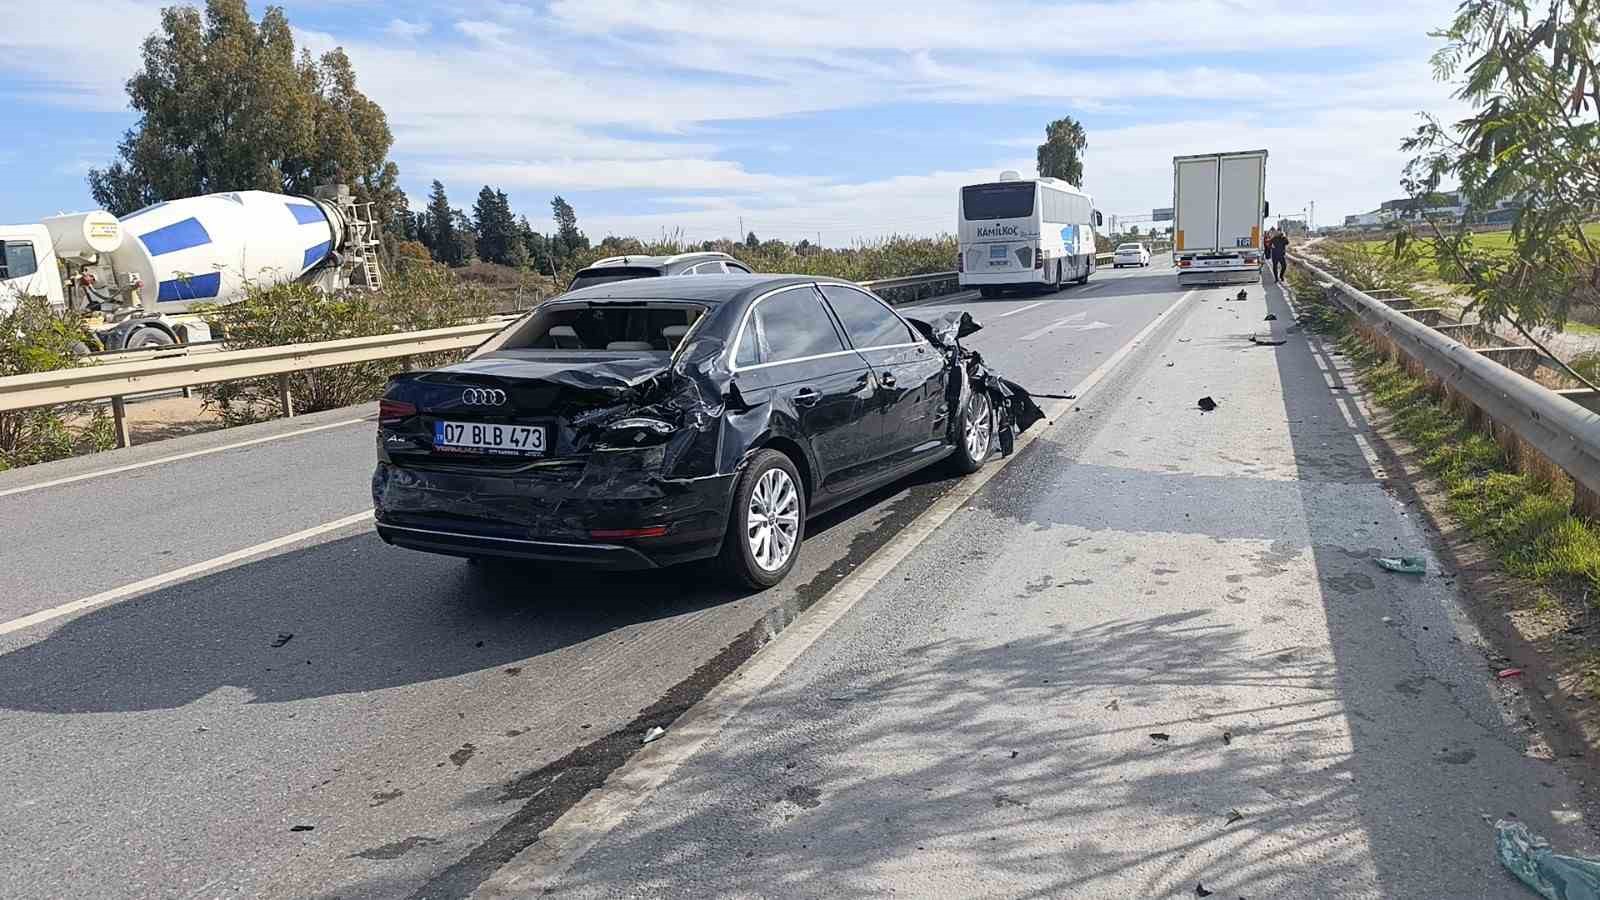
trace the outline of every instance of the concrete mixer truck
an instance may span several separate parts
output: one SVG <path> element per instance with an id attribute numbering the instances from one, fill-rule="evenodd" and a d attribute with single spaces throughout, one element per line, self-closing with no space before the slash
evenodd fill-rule
<path id="1" fill-rule="evenodd" d="M 196 303 L 228 303 L 243 297 L 248 287 L 304 282 L 331 291 L 353 286 L 381 289 L 382 276 L 378 261 L 378 235 L 369 203 L 356 202 L 345 185 L 321 188 L 313 198 L 258 191 L 227 192 L 160 202 L 119 218 L 103 211 L 58 215 L 30 225 L 0 226 L 0 313 L 14 306 L 19 295 L 43 295 L 55 307 L 99 314 L 104 322 L 94 332 L 105 350 L 136 349 L 211 339 L 209 328 L 197 317 L 178 317 Z"/>

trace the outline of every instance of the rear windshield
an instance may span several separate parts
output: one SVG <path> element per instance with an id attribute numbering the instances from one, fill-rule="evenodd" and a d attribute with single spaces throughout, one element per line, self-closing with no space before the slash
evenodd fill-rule
<path id="1" fill-rule="evenodd" d="M 643 267 L 607 266 L 600 268 L 583 270 L 576 275 L 568 289 L 573 290 L 606 283 L 640 278 L 660 276 L 658 269 Z"/>
<path id="2" fill-rule="evenodd" d="M 1142 249 L 1142 245 L 1135 243 L 1121 244 L 1117 249 L 1120 251 L 1134 251 Z"/>
<path id="3" fill-rule="evenodd" d="M 553 303 L 543 306 L 505 333 L 502 341 L 483 349 L 506 350 L 519 349 L 573 351 L 618 351 L 668 354 L 675 350 L 693 325 L 706 311 L 705 307 L 691 303 L 646 301 L 642 302 Z"/>
<path id="4" fill-rule="evenodd" d="M 1033 214 L 1035 187 L 1033 182 L 1017 182 L 964 187 L 962 193 L 962 207 L 965 220 L 971 221 L 1029 217 Z"/>

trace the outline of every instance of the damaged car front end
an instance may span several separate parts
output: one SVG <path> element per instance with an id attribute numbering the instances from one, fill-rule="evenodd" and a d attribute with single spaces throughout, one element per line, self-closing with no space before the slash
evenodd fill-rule
<path id="1" fill-rule="evenodd" d="M 584 563 L 617 570 L 653 568 L 722 555 L 744 583 L 758 587 L 776 583 L 791 567 L 808 516 L 953 454 L 959 463 L 962 434 L 976 405 L 993 411 L 981 426 L 1009 454 L 1013 437 L 1041 416 L 1026 391 L 994 374 L 960 339 L 978 328 L 968 315 L 904 321 L 911 330 L 893 352 L 859 352 L 815 280 L 794 276 L 731 276 L 721 279 L 652 279 L 653 288 L 624 283 L 587 289 L 550 301 L 486 342 L 461 364 L 393 376 L 380 402 L 376 468 L 371 483 L 378 533 L 389 544 L 440 554 Z M 840 350 L 783 358 L 776 347 L 813 303 L 818 340 L 837 338 Z M 897 429 L 927 428 L 903 440 L 919 451 L 906 461 L 873 455 Z M 759 348 L 739 350 L 737 335 L 759 333 Z M 907 358 L 920 366 L 915 387 L 906 386 Z M 752 310 L 775 294 L 768 319 Z M 664 282 L 689 282 L 659 300 Z"/>

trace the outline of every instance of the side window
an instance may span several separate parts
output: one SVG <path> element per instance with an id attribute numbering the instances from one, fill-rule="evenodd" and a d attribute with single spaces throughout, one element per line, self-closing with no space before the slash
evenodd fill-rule
<path id="1" fill-rule="evenodd" d="M 751 270 L 747 267 L 741 264 L 732 262 L 727 262 L 723 264 L 728 273 L 737 274 L 750 274 Z"/>
<path id="2" fill-rule="evenodd" d="M 721 262 L 700 263 L 691 270 L 693 274 L 724 274 L 723 265 Z"/>
<path id="3" fill-rule="evenodd" d="M 752 315 L 745 325 L 739 338 L 735 365 L 741 367 L 755 366 L 761 362 L 760 349 L 756 332 L 756 318 Z"/>
<path id="4" fill-rule="evenodd" d="M 910 343 L 917 340 L 909 327 L 882 303 L 865 292 L 839 285 L 824 284 L 820 286 L 830 305 L 844 327 L 847 335 L 855 348 L 862 349 Z"/>
<path id="5" fill-rule="evenodd" d="M 31 242 L 25 241 L 0 242 L 0 280 L 28 276 L 37 273 L 37 263 L 34 248 Z"/>
<path id="6" fill-rule="evenodd" d="M 845 349 L 814 290 L 806 287 L 781 291 L 759 302 L 752 317 L 762 350 L 762 362 L 772 363 L 841 351 Z"/>

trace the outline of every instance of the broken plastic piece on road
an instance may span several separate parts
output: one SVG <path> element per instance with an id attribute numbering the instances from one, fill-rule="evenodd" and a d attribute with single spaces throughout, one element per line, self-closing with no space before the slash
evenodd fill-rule
<path id="1" fill-rule="evenodd" d="M 1117 711 L 1120 709 L 1119 700 L 1114 697 L 1104 708 L 1111 711 Z"/>
<path id="2" fill-rule="evenodd" d="M 1208 412 L 1216 409 L 1218 405 L 1212 397 L 1208 396 L 1204 396 L 1198 400 L 1196 405 L 1200 410 Z"/>
<path id="3" fill-rule="evenodd" d="M 1270 335 L 1252 334 L 1251 339 L 1252 343 L 1263 346 L 1280 346 L 1286 344 L 1286 339 L 1274 337 Z"/>
<path id="4" fill-rule="evenodd" d="M 309 825 L 299 824 L 291 826 L 289 830 L 292 832 L 308 832 L 314 830 L 315 826 Z"/>
<path id="5" fill-rule="evenodd" d="M 1154 740 L 1166 742 L 1166 741 L 1170 741 L 1170 734 L 1158 732 L 1156 733 L 1150 733 L 1149 737 Z"/>
<path id="6" fill-rule="evenodd" d="M 1222 735 L 1222 739 L 1225 745 L 1231 745 L 1231 741 L 1232 737 L 1231 731 L 1225 730 Z"/>
<path id="7" fill-rule="evenodd" d="M 1531 832 L 1521 822 L 1509 822 L 1502 819 L 1495 822 L 1497 852 L 1502 864 L 1527 886 L 1548 900 L 1600 900 L 1600 860 L 1555 854 L 1547 840 Z"/>
<path id="8" fill-rule="evenodd" d="M 1393 621 L 1393 617 L 1385 616 L 1381 618 L 1381 622 L 1386 625 L 1392 624 L 1394 620 Z"/>
<path id="9" fill-rule="evenodd" d="M 1507 668 L 1499 670 L 1496 674 L 1501 679 L 1519 676 L 1523 674 L 1524 670 L 1520 668 Z"/>
<path id="10" fill-rule="evenodd" d="M 666 733 L 664 728 L 657 726 L 653 726 L 643 735 L 642 744 L 648 744 L 662 737 Z"/>
<path id="11" fill-rule="evenodd" d="M 1182 338 L 1178 339 L 1178 343 L 1184 343 L 1191 342 L 1192 339 L 1188 338 Z"/>
<path id="12" fill-rule="evenodd" d="M 1226 818 L 1225 825 L 1230 825 L 1242 820 L 1244 817 L 1242 813 L 1235 808 L 1230 810 Z"/>
<path id="13" fill-rule="evenodd" d="M 1265 316 L 1264 321 L 1276 321 L 1278 317 L 1274 314 L 1270 313 Z"/>
<path id="14" fill-rule="evenodd" d="M 1195 895 L 1198 897 L 1206 897 L 1211 896 L 1214 892 L 1206 889 L 1203 885 L 1203 883 L 1197 883 L 1195 889 Z"/>
<path id="15" fill-rule="evenodd" d="M 1245 289 L 1241 289 L 1233 299 L 1240 302 L 1246 301 L 1249 298 Z"/>
<path id="16" fill-rule="evenodd" d="M 280 632 L 270 645 L 273 648 L 280 648 L 284 646 L 293 638 L 294 633 Z"/>
<path id="17" fill-rule="evenodd" d="M 1386 570 L 1400 574 L 1417 575 L 1422 575 L 1426 573 L 1426 561 L 1424 557 L 1406 556 L 1404 557 L 1382 557 L 1375 559 L 1376 563 Z"/>

